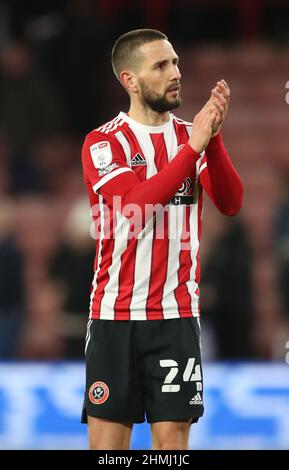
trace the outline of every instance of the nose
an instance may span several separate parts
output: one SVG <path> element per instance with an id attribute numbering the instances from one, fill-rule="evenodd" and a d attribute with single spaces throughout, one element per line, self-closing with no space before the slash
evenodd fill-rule
<path id="1" fill-rule="evenodd" d="M 181 74 L 178 66 L 177 65 L 173 65 L 173 68 L 171 77 L 171 81 L 180 81 L 181 79 Z"/>

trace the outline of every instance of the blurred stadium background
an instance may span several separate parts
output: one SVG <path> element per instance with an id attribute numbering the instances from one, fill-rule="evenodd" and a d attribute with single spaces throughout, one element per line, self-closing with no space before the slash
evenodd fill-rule
<path id="1" fill-rule="evenodd" d="M 207 410 L 205 416 L 191 431 L 190 448 L 289 449 L 289 111 L 289 0 L 106 0 L 36 1 L 1 0 L 0 5 L 0 384 L 0 449 L 87 448 L 85 427 L 79 424 L 84 377 L 83 351 L 95 243 L 90 236 L 90 214 L 83 183 L 80 158 L 81 144 L 86 133 L 127 108 L 127 97 L 112 75 L 109 57 L 112 44 L 120 33 L 141 27 L 157 28 L 167 33 L 181 59 L 183 106 L 175 113 L 189 121 L 205 102 L 214 83 L 224 77 L 232 89 L 230 111 L 223 129 L 225 144 L 243 180 L 245 187 L 244 207 L 234 220 L 223 217 L 206 201 L 202 242 L 202 328 Z M 149 428 L 144 424 L 135 427 L 132 448 L 150 448 Z"/>

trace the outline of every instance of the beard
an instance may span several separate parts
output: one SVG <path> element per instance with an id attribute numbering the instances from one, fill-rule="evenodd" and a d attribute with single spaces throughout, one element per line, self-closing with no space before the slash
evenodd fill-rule
<path id="1" fill-rule="evenodd" d="M 161 113 L 167 112 L 177 108 L 181 105 L 182 100 L 179 91 L 179 97 L 169 99 L 165 97 L 168 90 L 162 95 L 158 94 L 147 87 L 141 80 L 139 83 L 140 84 L 141 94 L 142 100 L 145 106 L 156 112 Z"/>

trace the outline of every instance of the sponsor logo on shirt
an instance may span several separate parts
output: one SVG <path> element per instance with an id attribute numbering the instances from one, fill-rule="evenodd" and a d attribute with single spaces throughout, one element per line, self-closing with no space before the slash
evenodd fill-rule
<path id="1" fill-rule="evenodd" d="M 178 146 L 177 149 L 177 154 L 181 151 L 179 150 L 183 150 L 182 149 L 185 145 L 186 144 L 182 144 Z"/>
<path id="2" fill-rule="evenodd" d="M 100 169 L 98 172 L 99 176 L 103 176 L 110 173 L 113 170 L 118 167 L 120 166 L 116 163 L 113 163 L 107 167 L 103 169 Z"/>
<path id="3" fill-rule="evenodd" d="M 199 189 L 198 185 L 197 178 L 191 179 L 190 177 L 186 177 L 182 185 L 177 192 L 174 197 L 170 200 L 170 204 L 175 205 L 187 205 L 196 204 L 198 200 L 199 194 Z"/>
<path id="4" fill-rule="evenodd" d="M 102 141 L 96 143 L 91 146 L 90 147 L 90 151 L 91 157 L 93 161 L 94 166 L 98 169 L 103 169 L 107 168 L 110 164 L 112 160 L 112 153 L 110 143 L 107 141 Z"/>

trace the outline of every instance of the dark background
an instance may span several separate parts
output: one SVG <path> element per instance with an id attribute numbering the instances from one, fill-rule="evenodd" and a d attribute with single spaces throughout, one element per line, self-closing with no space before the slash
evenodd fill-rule
<path id="1" fill-rule="evenodd" d="M 85 134 L 128 108 L 128 99 L 113 75 L 110 65 L 110 50 L 117 37 L 128 30 L 146 27 L 159 29 L 167 34 L 181 60 L 183 105 L 175 114 L 190 121 L 208 98 L 211 89 L 218 79 L 225 78 L 230 85 L 232 94 L 230 109 L 223 130 L 225 143 L 245 185 L 244 208 L 236 218 L 225 218 L 206 200 L 202 241 L 202 283 L 201 288 L 204 359 L 285 359 L 285 342 L 289 339 L 289 179 L 288 139 L 289 87 L 289 2 L 284 0 L 227 1 L 151 0 L 145 1 L 113 0 L 31 1 L 2 0 L 0 7 L 0 358 L 35 359 L 82 358 L 88 310 L 95 241 L 90 236 L 90 215 L 82 177 L 80 154 Z"/>

